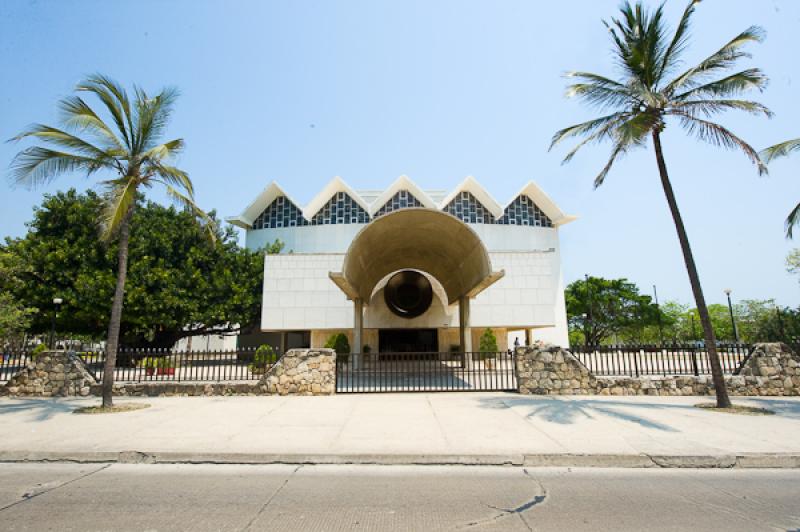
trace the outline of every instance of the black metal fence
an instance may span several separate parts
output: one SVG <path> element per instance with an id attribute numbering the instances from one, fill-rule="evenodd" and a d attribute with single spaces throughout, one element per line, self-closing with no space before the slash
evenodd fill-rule
<path id="1" fill-rule="evenodd" d="M 707 348 L 697 345 L 687 344 L 666 346 L 652 345 L 614 345 L 592 346 L 573 346 L 570 351 L 596 376 L 628 376 L 632 377 L 647 376 L 704 375 L 711 374 Z M 718 345 L 717 350 L 724 374 L 732 374 L 736 372 L 752 349 L 752 344 L 732 343 Z"/>
<path id="2" fill-rule="evenodd" d="M 0 355 L 0 383 L 4 383 L 11 379 L 12 376 L 20 371 L 24 367 L 30 355 L 30 351 L 19 351 L 17 352 L 8 352 Z"/>
<path id="3" fill-rule="evenodd" d="M 256 348 L 243 348 L 229 351 L 176 351 L 165 349 L 121 349 L 118 353 L 114 378 L 115 382 L 132 383 L 157 381 L 180 382 L 223 382 L 259 380 L 278 359 L 280 355 L 276 353 L 266 354 L 256 352 Z M 31 351 L 4 355 L 0 367 L 0 382 L 5 382 L 24 367 L 35 356 Z M 79 351 L 74 354 L 79 357 L 98 382 L 102 382 L 104 374 L 105 351 Z"/>
<path id="4" fill-rule="evenodd" d="M 451 353 L 422 352 L 404 353 L 380 353 L 360 355 L 360 362 L 357 367 L 351 357 L 337 357 L 336 372 L 336 393 L 451 391 L 501 391 L 517 389 L 514 356 L 512 352 L 480 353 Z"/>

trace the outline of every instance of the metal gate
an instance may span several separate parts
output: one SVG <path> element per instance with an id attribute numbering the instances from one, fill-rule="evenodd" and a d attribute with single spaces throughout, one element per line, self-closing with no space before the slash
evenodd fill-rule
<path id="1" fill-rule="evenodd" d="M 415 352 L 363 354 L 358 367 L 353 367 L 352 357 L 337 357 L 336 372 L 336 393 L 424 392 L 444 391 L 516 391 L 517 387 L 514 355 L 511 351 L 492 353 L 451 353 Z"/>

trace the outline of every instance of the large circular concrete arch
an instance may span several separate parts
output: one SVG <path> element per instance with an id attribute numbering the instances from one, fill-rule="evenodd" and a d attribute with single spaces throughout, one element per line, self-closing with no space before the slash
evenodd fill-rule
<path id="1" fill-rule="evenodd" d="M 341 276 L 348 286 L 348 290 L 363 301 L 369 301 L 374 288 L 387 275 L 398 270 L 411 269 L 429 273 L 440 282 L 447 296 L 449 304 L 480 290 L 481 286 L 489 285 L 493 277 L 489 255 L 477 234 L 466 224 L 448 213 L 426 208 L 406 208 L 384 215 L 371 222 L 358 233 L 350 245 L 345 257 Z"/>

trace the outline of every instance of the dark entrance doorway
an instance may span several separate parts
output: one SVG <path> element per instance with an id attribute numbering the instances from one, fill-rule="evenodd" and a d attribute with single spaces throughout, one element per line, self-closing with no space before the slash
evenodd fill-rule
<path id="1" fill-rule="evenodd" d="M 379 353 L 434 353 L 438 352 L 438 335 L 436 329 L 383 329 L 379 331 Z"/>

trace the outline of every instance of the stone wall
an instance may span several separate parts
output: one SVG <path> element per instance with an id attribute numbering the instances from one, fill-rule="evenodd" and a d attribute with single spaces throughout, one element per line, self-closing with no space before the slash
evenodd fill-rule
<path id="1" fill-rule="evenodd" d="M 521 347 L 516 349 L 516 362 L 518 389 L 521 394 L 550 395 L 554 394 L 577 395 L 595 394 L 598 386 L 597 380 L 584 365 L 579 362 L 568 350 L 555 346 L 550 345 L 538 347 Z"/>
<path id="2" fill-rule="evenodd" d="M 600 377 L 596 377 L 567 350 L 552 346 L 517 348 L 517 378 L 520 393 L 546 395 L 562 394 L 577 395 L 648 395 L 669 396 L 692 395 L 714 395 L 713 383 L 710 375 L 696 376 Z M 744 363 L 739 374 L 725 377 L 730 396 L 800 396 L 800 358 L 783 343 L 758 344 L 751 355 Z"/>
<path id="3" fill-rule="evenodd" d="M 58 351 L 42 353 L 28 360 L 25 367 L 0 388 L 0 394 L 14 397 L 19 396 L 45 397 L 58 396 L 86 396 L 90 394 L 92 385 L 96 384 L 95 378 L 86 370 L 82 361 L 74 354 Z"/>
<path id="4" fill-rule="evenodd" d="M 226 383 L 188 382 L 163 382 L 115 383 L 113 390 L 114 396 L 205 396 L 228 395 L 331 395 L 335 393 L 336 383 L 335 371 L 336 361 L 336 354 L 333 349 L 294 349 L 289 351 L 258 381 Z M 101 395 L 102 391 L 100 384 L 91 388 L 93 395 Z"/>
<path id="5" fill-rule="evenodd" d="M 289 395 L 331 395 L 335 393 L 336 385 L 336 355 L 335 350 L 320 348 L 318 349 L 296 349 L 288 351 L 259 382 L 259 388 L 266 394 Z"/>

